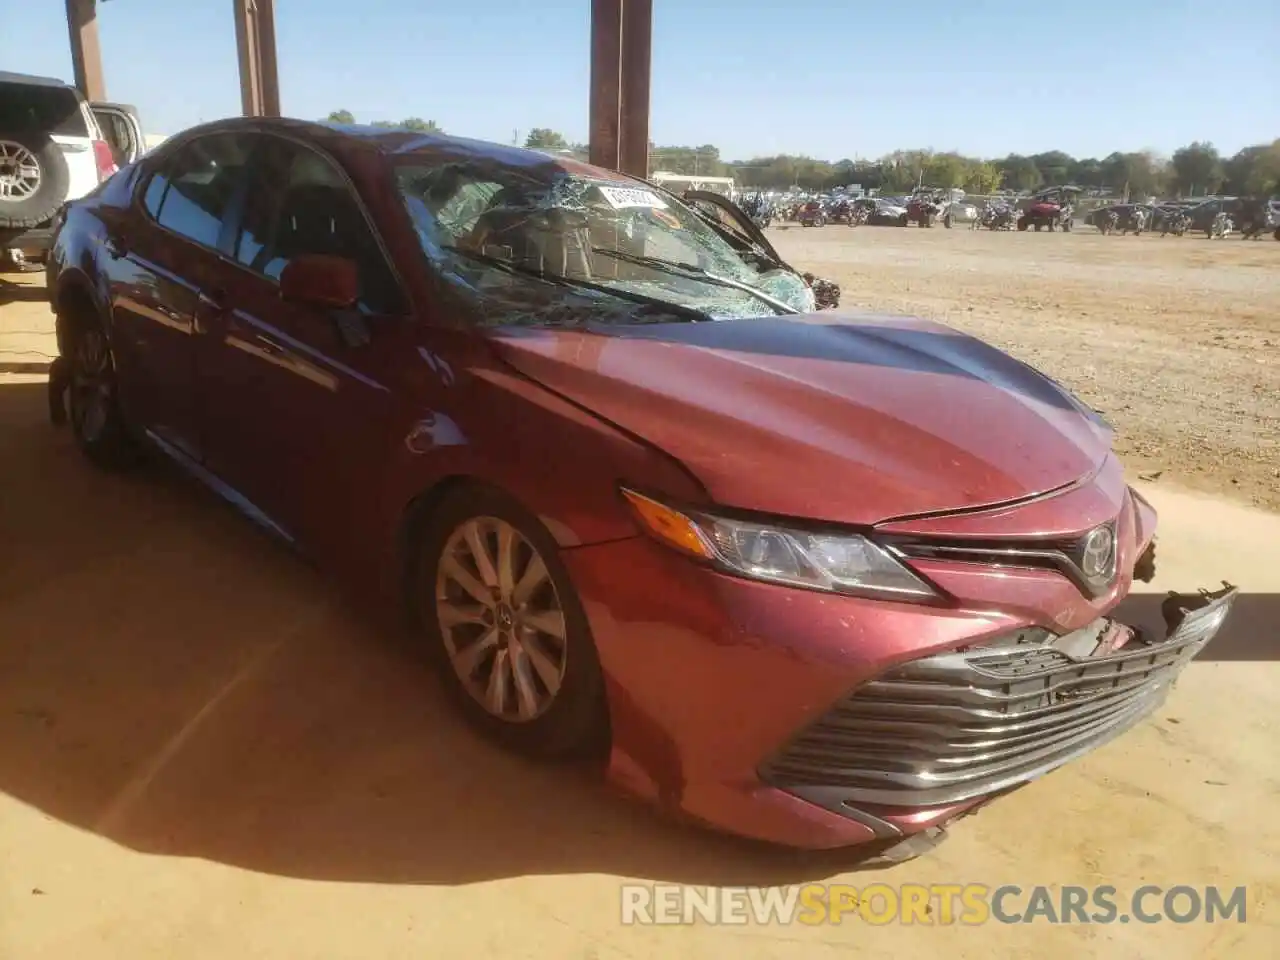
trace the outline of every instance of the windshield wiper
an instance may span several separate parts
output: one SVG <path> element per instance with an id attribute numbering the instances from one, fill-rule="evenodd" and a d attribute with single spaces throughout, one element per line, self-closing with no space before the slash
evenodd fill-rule
<path id="1" fill-rule="evenodd" d="M 563 287 L 586 289 L 663 311 L 691 322 L 701 322 L 715 320 L 711 315 L 697 309 L 657 298 L 622 290 L 580 278 L 575 278 L 556 273 L 550 273 L 476 251 L 452 245 L 443 245 L 443 249 L 496 268 L 511 275 L 529 277 Z"/>
<path id="2" fill-rule="evenodd" d="M 602 247 L 593 247 L 591 252 L 626 262 L 649 267 L 656 270 L 679 276 L 692 276 L 712 284 L 740 290 L 750 294 L 761 301 L 785 314 L 797 314 L 801 312 L 788 304 L 765 293 L 752 285 L 708 271 L 698 265 L 659 258 L 633 254 Z"/>

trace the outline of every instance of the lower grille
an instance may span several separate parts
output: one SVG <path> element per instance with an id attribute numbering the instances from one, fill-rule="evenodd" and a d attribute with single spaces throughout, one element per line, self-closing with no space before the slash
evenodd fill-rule
<path id="1" fill-rule="evenodd" d="M 1017 642 L 936 655 L 906 663 L 859 687 L 803 732 L 761 770 L 764 780 L 804 796 L 819 787 L 824 797 L 836 793 L 844 803 L 918 807 L 956 803 L 995 793 L 1039 776 L 1092 749 L 1134 725 L 1161 703 L 1176 675 L 1216 633 L 1235 594 L 1188 614 L 1167 640 L 1157 643 L 1135 641 L 1113 654 L 1096 657 L 1068 654 L 1071 637 L 1044 639 L 1042 634 L 1026 631 Z"/>

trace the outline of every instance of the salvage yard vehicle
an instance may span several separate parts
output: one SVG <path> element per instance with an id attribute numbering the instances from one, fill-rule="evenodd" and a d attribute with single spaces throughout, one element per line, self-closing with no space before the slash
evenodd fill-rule
<path id="1" fill-rule="evenodd" d="M 1046 228 L 1050 231 L 1060 228 L 1064 231 L 1071 231 L 1073 222 L 1075 198 L 1082 192 L 1080 188 L 1068 186 L 1054 186 L 1041 191 L 1031 196 L 1025 209 L 1017 220 L 1017 229 L 1022 232 L 1030 228 L 1039 231 Z"/>
<path id="2" fill-rule="evenodd" d="M 1012 200 L 999 200 L 988 204 L 980 214 L 977 224 L 990 230 L 1012 231 L 1016 227 L 1020 214 L 1018 209 Z"/>
<path id="3" fill-rule="evenodd" d="M 859 215 L 866 218 L 862 221 L 868 225 L 884 226 L 907 226 L 909 222 L 909 215 L 906 207 L 888 199 L 873 197 L 866 197 L 855 200 L 855 208 L 865 212 Z"/>
<path id="4" fill-rule="evenodd" d="M 240 117 L 184 131 L 65 211 L 47 265 L 60 354 L 51 375 L 50 412 L 94 465 L 127 466 L 144 450 L 160 451 L 351 590 L 403 616 L 460 712 L 487 735 L 528 756 L 597 759 L 616 784 L 686 816 L 737 833 L 806 849 L 865 845 L 864 854 L 895 862 L 931 848 L 954 820 L 1112 739 L 1156 710 L 1184 665 L 1217 633 L 1237 593 L 1171 595 L 1159 634 L 1128 626 L 1112 614 L 1135 580 L 1154 576 L 1156 512 L 1125 480 L 1104 419 L 1045 374 L 958 330 L 912 317 L 816 311 L 814 289 L 759 243 L 734 242 L 676 197 L 633 177 L 532 151 L 451 137 Z"/>
<path id="5" fill-rule="evenodd" d="M 52 221 L 63 203 L 87 195 L 121 166 L 133 161 L 146 149 L 135 109 L 124 105 L 86 102 L 74 86 L 49 78 L 0 71 L 0 258 L 21 269 L 30 254 L 44 251 L 50 242 Z"/>
<path id="6" fill-rule="evenodd" d="M 803 204 L 798 211 L 796 218 L 802 227 L 823 227 L 827 222 L 827 211 L 820 200 L 812 200 Z"/>
<path id="7" fill-rule="evenodd" d="M 908 222 L 921 227 L 932 228 L 939 218 L 944 204 L 943 196 L 940 191 L 932 190 L 918 190 L 909 199 L 906 207 Z"/>

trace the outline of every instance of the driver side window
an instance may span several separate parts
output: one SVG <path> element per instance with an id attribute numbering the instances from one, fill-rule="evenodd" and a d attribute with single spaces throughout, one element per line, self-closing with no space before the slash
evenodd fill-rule
<path id="1" fill-rule="evenodd" d="M 286 263 L 302 254 L 319 254 L 343 257 L 356 262 L 360 280 L 359 309 L 369 314 L 390 315 L 403 314 L 407 308 L 401 289 L 369 224 L 353 188 L 332 160 L 302 145 L 277 138 L 264 138 L 263 154 L 255 163 L 240 232 L 235 245 L 235 257 L 243 266 L 277 281 Z"/>

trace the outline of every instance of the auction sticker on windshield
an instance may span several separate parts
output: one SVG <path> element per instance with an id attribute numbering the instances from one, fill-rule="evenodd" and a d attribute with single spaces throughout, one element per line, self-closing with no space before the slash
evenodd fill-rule
<path id="1" fill-rule="evenodd" d="M 600 190 L 605 200 L 615 209 L 619 209 L 640 207 L 644 208 L 665 209 L 668 205 L 655 193 L 646 189 L 600 186 Z"/>

